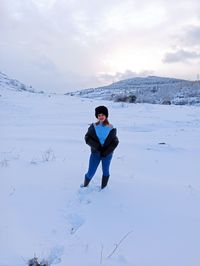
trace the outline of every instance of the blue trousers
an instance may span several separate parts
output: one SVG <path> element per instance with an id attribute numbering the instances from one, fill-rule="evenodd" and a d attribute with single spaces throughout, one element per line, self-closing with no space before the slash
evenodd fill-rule
<path id="1" fill-rule="evenodd" d="M 109 170 L 110 165 L 112 158 L 112 153 L 111 153 L 105 157 L 102 157 L 99 152 L 94 152 L 96 153 L 91 153 L 89 160 L 89 166 L 88 171 L 85 176 L 89 179 L 93 179 L 92 178 L 95 174 L 97 169 L 100 162 L 101 160 L 102 164 L 102 168 L 103 176 L 107 176 L 106 177 L 110 175 Z"/>

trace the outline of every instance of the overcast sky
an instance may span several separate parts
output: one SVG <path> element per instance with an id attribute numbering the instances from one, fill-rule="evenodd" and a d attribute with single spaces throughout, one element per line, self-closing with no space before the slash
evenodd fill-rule
<path id="1" fill-rule="evenodd" d="M 132 77 L 153 75 L 175 77 L 196 80 L 200 71 L 200 0 L 157 0 L 152 1 L 148 0 L 58 0 L 0 0 L 0 70 L 6 74 L 38 89 L 61 92 L 84 88 L 96 87 L 109 84 L 118 80 Z"/>

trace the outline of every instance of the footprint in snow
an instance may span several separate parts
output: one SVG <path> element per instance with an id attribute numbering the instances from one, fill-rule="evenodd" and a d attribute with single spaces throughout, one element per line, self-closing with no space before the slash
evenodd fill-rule
<path id="1" fill-rule="evenodd" d="M 73 234 L 83 225 L 85 221 L 84 218 L 79 215 L 75 213 L 70 213 L 72 214 L 69 214 L 67 218 L 71 228 L 70 231 L 71 234 Z"/>
<path id="2" fill-rule="evenodd" d="M 57 246 L 53 247 L 48 258 L 49 265 L 54 264 L 59 264 L 61 262 L 61 258 L 64 252 L 64 246 Z"/>
<path id="3" fill-rule="evenodd" d="M 101 190 L 100 186 L 90 186 L 86 187 L 81 187 L 78 191 L 78 199 L 80 203 L 89 204 L 93 201 L 91 199 L 92 195 L 90 195 L 94 192 L 100 192 Z"/>
<path id="4" fill-rule="evenodd" d="M 94 195 L 94 194 L 92 193 L 101 191 L 101 190 L 100 186 L 93 186 L 95 185 L 88 187 L 80 187 L 78 191 L 75 199 L 72 199 L 68 201 L 67 205 L 68 213 L 69 213 L 66 218 L 69 226 L 70 234 L 75 234 L 78 229 L 85 223 L 85 219 L 77 213 L 80 213 L 81 208 L 82 209 L 81 205 L 83 204 L 86 205 L 91 203 Z M 69 211 L 71 210 L 72 212 Z M 76 214 L 75 212 L 76 210 Z"/>

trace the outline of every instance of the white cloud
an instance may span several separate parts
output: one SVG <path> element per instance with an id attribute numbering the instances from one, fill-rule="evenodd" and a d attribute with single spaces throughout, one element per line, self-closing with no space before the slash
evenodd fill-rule
<path id="1" fill-rule="evenodd" d="M 168 53 L 166 54 L 163 60 L 163 61 L 167 63 L 184 62 L 188 62 L 189 60 L 200 59 L 200 53 L 195 52 L 191 51 L 181 50 L 177 50 L 179 51 Z"/>
<path id="2" fill-rule="evenodd" d="M 180 42 L 184 45 L 189 46 L 198 46 L 200 49 L 200 24 L 198 25 L 190 25 L 184 28 L 184 32 L 180 38 Z"/>

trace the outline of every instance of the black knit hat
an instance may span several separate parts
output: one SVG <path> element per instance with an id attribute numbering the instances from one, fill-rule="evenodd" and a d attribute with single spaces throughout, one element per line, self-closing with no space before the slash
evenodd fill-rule
<path id="1" fill-rule="evenodd" d="M 95 108 L 95 115 L 97 119 L 99 114 L 104 114 L 107 118 L 108 116 L 108 111 L 107 107 L 103 106 L 99 106 Z"/>

